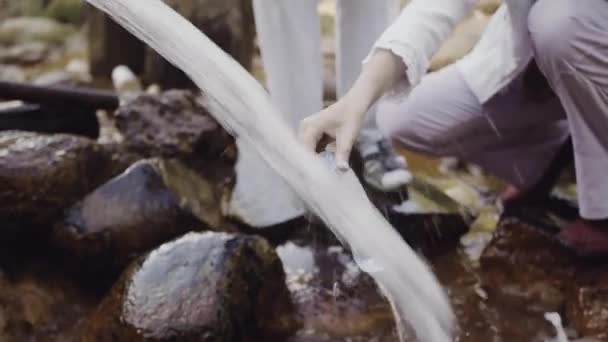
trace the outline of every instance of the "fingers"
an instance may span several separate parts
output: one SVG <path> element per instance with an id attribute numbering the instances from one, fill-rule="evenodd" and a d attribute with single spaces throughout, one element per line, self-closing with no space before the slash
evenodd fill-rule
<path id="1" fill-rule="evenodd" d="M 349 168 L 349 160 L 353 144 L 354 144 L 354 138 L 349 136 L 338 136 L 336 140 L 336 161 L 338 170 L 343 171 L 347 171 Z"/>
<path id="2" fill-rule="evenodd" d="M 305 147 L 314 152 L 319 141 L 323 134 L 323 130 L 311 120 L 313 118 L 307 118 L 301 121 L 299 132 L 299 140 L 303 143 Z"/>

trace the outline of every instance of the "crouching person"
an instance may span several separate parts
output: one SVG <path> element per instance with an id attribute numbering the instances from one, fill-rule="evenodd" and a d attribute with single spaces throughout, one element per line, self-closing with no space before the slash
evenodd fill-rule
<path id="1" fill-rule="evenodd" d="M 475 0 L 414 0 L 403 11 L 400 17 L 377 41 L 353 87 L 340 101 L 303 121 L 300 130 L 301 140 L 312 149 L 323 132 L 334 137 L 338 148 L 337 158 L 345 164 L 368 108 L 378 102 L 377 120 L 379 127 L 397 143 L 410 150 L 433 156 L 454 156 L 479 165 L 512 184 L 519 196 L 524 196 L 539 183 L 561 146 L 571 137 L 574 149 L 581 218 L 563 229 L 559 237 L 565 246 L 583 256 L 608 255 L 608 181 L 604 176 L 608 166 L 608 0 L 506 0 L 496 13 L 477 46 L 460 61 L 435 73 L 425 75 L 430 59 L 460 20 L 472 10 Z M 526 75 L 532 67 L 538 69 L 553 92 L 546 95 L 531 94 Z"/>

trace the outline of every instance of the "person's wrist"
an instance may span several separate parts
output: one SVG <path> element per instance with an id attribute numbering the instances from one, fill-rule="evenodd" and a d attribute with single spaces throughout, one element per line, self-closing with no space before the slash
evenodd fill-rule
<path id="1" fill-rule="evenodd" d="M 344 114 L 342 115 L 347 115 L 355 119 L 359 120 L 364 116 L 368 109 L 371 105 L 370 100 L 362 96 L 357 97 L 357 95 L 351 93 L 347 93 L 340 101 L 336 103 L 338 106 L 338 110 Z"/>

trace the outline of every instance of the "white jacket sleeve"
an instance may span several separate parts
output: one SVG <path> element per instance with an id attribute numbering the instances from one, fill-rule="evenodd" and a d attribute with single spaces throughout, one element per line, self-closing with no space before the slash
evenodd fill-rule
<path id="1" fill-rule="evenodd" d="M 421 78 L 427 71 L 432 57 L 439 49 L 452 32 L 455 27 L 473 8 L 476 2 L 475 0 L 414 0 L 406 6 L 398 18 L 381 36 L 373 46 L 370 56 L 378 49 L 387 49 L 401 58 L 407 68 L 406 73 L 408 86 L 414 86 L 419 83 Z"/>

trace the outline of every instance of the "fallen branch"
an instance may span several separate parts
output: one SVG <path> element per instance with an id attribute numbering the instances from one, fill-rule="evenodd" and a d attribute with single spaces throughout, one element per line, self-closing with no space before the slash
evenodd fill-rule
<path id="1" fill-rule="evenodd" d="M 0 98 L 10 100 L 20 100 L 26 102 L 49 106 L 60 106 L 65 107 L 69 103 L 69 107 L 75 107 L 91 109 L 96 109 L 115 110 L 119 105 L 119 96 L 113 92 L 100 90 L 86 89 L 62 86 L 37 86 L 28 84 L 4 81 L 0 81 Z"/>

